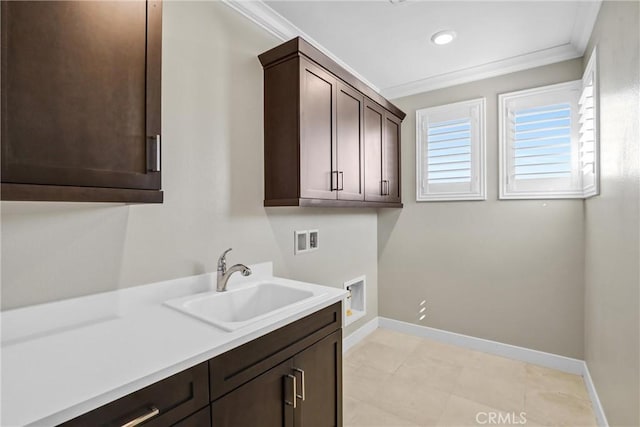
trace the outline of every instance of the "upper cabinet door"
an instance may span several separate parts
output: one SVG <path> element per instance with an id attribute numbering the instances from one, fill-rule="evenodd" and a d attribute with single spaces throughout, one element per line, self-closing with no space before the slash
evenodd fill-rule
<path id="1" fill-rule="evenodd" d="M 391 202 L 399 202 L 401 199 L 400 152 L 400 144 L 401 120 L 386 111 L 385 116 L 383 151 L 383 186 L 382 190 L 385 195 L 386 201 Z"/>
<path id="2" fill-rule="evenodd" d="M 85 195 L 87 187 L 154 190 L 162 188 L 159 160 L 161 65 L 161 1 L 101 1 L 97 2 L 63 1 L 4 1 L 2 5 L 2 183 L 27 184 L 37 200 L 37 187 L 60 186 L 82 187 Z"/>
<path id="3" fill-rule="evenodd" d="M 300 159 L 300 198 L 336 199 L 338 184 L 336 165 L 336 102 L 337 82 L 336 78 L 310 62 L 301 58 L 300 63 Z"/>
<path id="4" fill-rule="evenodd" d="M 337 96 L 337 174 L 338 200 L 364 200 L 364 161 L 363 138 L 363 123 L 364 101 L 363 95 L 346 85 L 339 82 Z"/>
<path id="5" fill-rule="evenodd" d="M 383 191 L 383 175 L 382 171 L 383 153 L 385 113 L 381 107 L 371 101 L 365 100 L 364 123 L 365 168 L 365 201 L 385 201 L 386 197 Z"/>

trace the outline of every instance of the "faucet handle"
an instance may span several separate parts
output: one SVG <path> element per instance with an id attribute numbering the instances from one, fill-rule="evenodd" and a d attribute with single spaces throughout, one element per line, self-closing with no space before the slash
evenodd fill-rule
<path id="1" fill-rule="evenodd" d="M 232 248 L 228 248 L 228 249 L 224 251 L 220 257 L 219 257 L 217 265 L 217 269 L 222 271 L 226 270 L 226 254 L 232 250 Z"/>

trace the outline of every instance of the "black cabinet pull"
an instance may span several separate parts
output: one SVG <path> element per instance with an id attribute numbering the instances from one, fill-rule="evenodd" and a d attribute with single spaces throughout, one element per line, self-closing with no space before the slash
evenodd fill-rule
<path id="1" fill-rule="evenodd" d="M 338 174 L 340 175 L 341 179 L 341 185 L 339 189 L 338 187 L 338 191 L 343 191 L 344 189 L 344 176 L 343 171 L 339 171 Z"/>
<path id="2" fill-rule="evenodd" d="M 381 195 L 385 196 L 386 195 L 390 195 L 390 191 L 389 182 L 388 180 L 382 180 L 381 183 Z"/>
<path id="3" fill-rule="evenodd" d="M 337 171 L 331 171 L 331 178 L 330 191 L 337 191 L 341 190 L 338 188 L 338 176 L 339 172 Z M 335 175 L 335 187 L 334 184 L 334 173 Z"/>
<path id="4" fill-rule="evenodd" d="M 382 180 L 381 183 L 381 189 L 380 193 L 382 196 L 386 195 L 386 189 L 385 185 L 387 181 L 386 180 Z"/>

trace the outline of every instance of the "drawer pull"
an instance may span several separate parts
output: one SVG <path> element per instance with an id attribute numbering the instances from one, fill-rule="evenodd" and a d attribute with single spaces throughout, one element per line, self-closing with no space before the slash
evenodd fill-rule
<path id="1" fill-rule="evenodd" d="M 305 374 L 304 370 L 297 368 L 293 368 L 294 372 L 299 372 L 301 375 L 301 395 L 297 395 L 295 396 L 303 401 L 305 401 Z"/>
<path id="2" fill-rule="evenodd" d="M 290 375 L 286 375 L 286 377 L 292 380 L 292 396 L 293 396 L 291 400 L 284 400 L 287 405 L 293 406 L 294 410 L 297 406 L 297 397 L 296 384 L 297 380 L 295 376 L 288 374 Z"/>
<path id="3" fill-rule="evenodd" d="M 147 413 L 140 416 L 122 425 L 121 427 L 133 427 L 137 426 L 150 419 L 156 416 L 160 413 L 159 409 L 155 407 L 151 407 Z"/>

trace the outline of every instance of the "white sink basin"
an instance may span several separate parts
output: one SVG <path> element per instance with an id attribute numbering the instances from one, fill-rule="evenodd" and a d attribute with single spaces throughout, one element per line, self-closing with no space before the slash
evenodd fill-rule
<path id="1" fill-rule="evenodd" d="M 228 331 L 233 331 L 263 319 L 290 309 L 311 303 L 324 295 L 307 290 L 270 282 L 263 282 L 243 286 L 242 288 L 220 292 L 215 291 L 169 300 L 165 304 L 180 311 Z"/>

